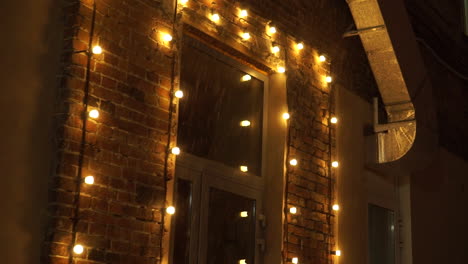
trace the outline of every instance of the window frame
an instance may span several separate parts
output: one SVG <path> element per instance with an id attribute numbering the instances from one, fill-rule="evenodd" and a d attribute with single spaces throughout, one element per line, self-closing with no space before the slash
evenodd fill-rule
<path id="1" fill-rule="evenodd" d="M 221 190 L 231 192 L 252 199 L 256 200 L 255 227 L 255 263 L 259 264 L 263 262 L 257 239 L 263 239 L 262 233 L 265 231 L 260 222 L 261 214 L 263 218 L 263 203 L 266 180 L 266 164 L 267 144 L 271 144 L 268 139 L 268 132 L 269 104 L 268 102 L 270 85 L 268 76 L 220 52 L 204 42 L 190 36 L 184 36 L 184 38 L 192 38 L 195 42 L 200 42 L 202 51 L 222 62 L 250 75 L 255 78 L 263 82 L 262 136 L 261 149 L 261 174 L 257 175 L 250 172 L 241 172 L 238 168 L 234 168 L 216 161 L 206 159 L 187 153 L 182 152 L 177 158 L 176 163 L 176 174 L 174 185 L 174 199 L 177 199 L 175 191 L 177 188 L 177 178 L 190 181 L 192 184 L 192 193 L 193 197 L 191 210 L 190 229 L 191 234 L 189 245 L 190 255 L 189 264 L 202 263 L 206 263 L 207 240 L 201 238 L 201 234 L 206 233 L 207 229 L 209 203 L 209 188 L 213 187 Z M 173 237 L 175 229 L 174 217 L 172 220 L 170 232 L 170 240 L 169 260 L 171 263 L 173 256 L 174 244 Z"/>

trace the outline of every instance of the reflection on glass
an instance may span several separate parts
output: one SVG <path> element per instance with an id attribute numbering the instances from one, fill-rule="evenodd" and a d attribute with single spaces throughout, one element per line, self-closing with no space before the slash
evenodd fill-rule
<path id="1" fill-rule="evenodd" d="M 394 212 L 390 210 L 375 205 L 369 204 L 368 211 L 368 221 L 369 251 L 369 264 L 395 264 L 395 243 Z"/>
<path id="2" fill-rule="evenodd" d="M 177 180 L 176 199 L 176 206 L 178 209 L 177 213 L 175 216 L 174 252 L 173 259 L 173 263 L 182 264 L 188 264 L 189 262 L 190 225 L 191 221 L 191 213 L 192 191 L 192 184 L 188 181 L 180 179 Z"/>
<path id="3" fill-rule="evenodd" d="M 188 38 L 184 43 L 181 67 L 181 88 L 185 93 L 184 101 L 179 101 L 178 144 L 184 151 L 203 158 L 220 162 L 231 167 L 238 169 L 240 165 L 248 166 L 250 172 L 260 176 L 261 167 L 263 99 L 264 83 L 252 75 L 248 81 L 244 81 L 246 73 L 220 60 L 219 55 L 193 39 Z"/>
<path id="4" fill-rule="evenodd" d="M 227 264 L 238 264 L 240 260 L 245 260 L 245 263 L 254 264 L 255 236 L 255 200 L 250 199 L 228 192 L 213 188 L 210 188 L 209 203 L 207 253 L 207 263 L 212 264 L 224 263 Z"/>

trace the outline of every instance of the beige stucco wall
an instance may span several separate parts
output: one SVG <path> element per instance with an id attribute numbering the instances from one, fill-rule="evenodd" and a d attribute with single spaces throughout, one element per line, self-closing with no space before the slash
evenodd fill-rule
<path id="1" fill-rule="evenodd" d="M 51 152 L 52 140 L 49 136 L 54 95 L 56 87 L 55 76 L 58 63 L 59 38 L 61 33 L 57 15 L 57 9 L 51 9 L 52 0 L 23 0 L 20 5 L 17 1 L 0 1 L 0 26 L 2 34 L 0 45 L 0 83 L 1 91 L 0 100 L 1 116 L 0 143 L 1 147 L 0 164 L 0 206 L 1 210 L 0 225 L 0 262 L 7 264 L 38 264 L 45 223 L 48 178 L 52 157 Z"/>
<path id="2" fill-rule="evenodd" d="M 397 162 L 391 164 L 379 165 L 366 163 L 366 157 L 371 149 L 369 144 L 373 139 L 369 136 L 366 128 L 372 124 L 372 105 L 342 87 L 336 86 L 337 114 L 339 121 L 337 133 L 337 157 L 340 163 L 337 173 L 336 196 L 341 206 L 337 220 L 337 245 L 343 251 L 338 263 L 358 264 L 367 263 L 367 205 L 371 203 L 394 210 L 398 213 L 401 219 L 400 237 L 396 245 L 399 252 L 398 243 L 402 247 L 397 262 L 402 264 L 445 263 L 464 263 L 467 257 L 468 245 L 465 239 L 468 235 L 468 193 L 466 189 L 468 182 L 468 162 L 440 147 L 430 166 L 426 168 L 420 166 L 415 172 L 414 165 L 410 168 Z M 425 155 L 425 153 L 412 153 L 412 155 Z"/>

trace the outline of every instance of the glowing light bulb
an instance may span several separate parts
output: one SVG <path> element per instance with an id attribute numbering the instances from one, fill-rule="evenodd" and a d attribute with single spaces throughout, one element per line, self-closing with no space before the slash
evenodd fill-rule
<path id="1" fill-rule="evenodd" d="M 289 210 L 290 213 L 292 214 L 296 214 L 297 212 L 297 208 L 295 207 L 291 207 Z"/>
<path id="2" fill-rule="evenodd" d="M 332 117 L 330 120 L 330 121 L 332 124 L 336 124 L 338 121 L 337 117 Z"/>
<path id="3" fill-rule="evenodd" d="M 292 263 L 296 264 L 300 263 L 299 262 L 297 257 L 293 257 L 292 259 Z"/>
<path id="4" fill-rule="evenodd" d="M 84 247 L 82 245 L 78 244 L 73 247 L 73 252 L 76 254 L 82 254 L 84 251 Z"/>
<path id="5" fill-rule="evenodd" d="M 271 49 L 272 53 L 276 53 L 280 51 L 280 47 L 278 46 L 273 46 Z"/>
<path id="6" fill-rule="evenodd" d="M 283 113 L 282 117 L 283 119 L 288 120 L 290 118 L 290 114 L 288 113 Z"/>
<path id="7" fill-rule="evenodd" d="M 243 172 L 247 172 L 248 171 L 248 167 L 246 166 L 242 166 L 244 165 L 240 166 L 240 170 Z"/>
<path id="8" fill-rule="evenodd" d="M 240 264 L 246 264 L 246 262 L 247 264 L 246 259 L 241 259 L 237 262 Z"/>
<path id="9" fill-rule="evenodd" d="M 241 212 L 240 213 L 240 217 L 244 218 L 248 217 L 248 212 L 247 211 L 243 211 Z"/>
<path id="10" fill-rule="evenodd" d="M 240 17 L 243 18 L 247 17 L 248 15 L 248 11 L 244 9 L 243 8 L 240 12 Z"/>
<path id="11" fill-rule="evenodd" d="M 277 32 L 276 27 L 270 27 L 269 30 L 270 35 L 271 34 L 275 34 Z"/>
<path id="12" fill-rule="evenodd" d="M 98 45 L 94 46 L 92 49 L 92 53 L 97 55 L 102 53 L 102 48 Z"/>
<path id="13" fill-rule="evenodd" d="M 334 211 L 338 211 L 340 208 L 341 207 L 337 204 L 334 204 L 332 207 L 332 208 Z"/>
<path id="14" fill-rule="evenodd" d="M 89 117 L 93 118 L 95 119 L 99 117 L 99 111 L 95 109 L 91 110 L 89 113 Z"/>
<path id="15" fill-rule="evenodd" d="M 319 61 L 322 62 L 326 61 L 326 57 L 324 55 L 320 55 L 319 57 Z"/>
<path id="16" fill-rule="evenodd" d="M 296 47 L 298 50 L 302 50 L 304 48 L 304 44 L 302 43 L 298 43 L 296 46 Z"/>
<path id="17" fill-rule="evenodd" d="M 251 37 L 250 33 L 246 32 L 245 31 L 242 35 L 242 38 L 245 40 L 247 40 L 251 38 Z"/>
<path id="18" fill-rule="evenodd" d="M 243 75 L 241 80 L 245 82 L 246 81 L 248 81 L 252 79 L 251 75 L 247 74 L 246 74 L 244 75 Z"/>
<path id="19" fill-rule="evenodd" d="M 277 68 L 277 72 L 280 73 L 284 73 L 286 71 L 285 67 L 280 66 Z"/>
<path id="20" fill-rule="evenodd" d="M 167 34 L 167 33 L 163 35 L 163 40 L 167 42 L 168 42 L 172 41 L 173 37 L 169 34 Z"/>
<path id="21" fill-rule="evenodd" d="M 181 151 L 179 147 L 173 147 L 171 150 L 172 154 L 177 155 L 179 155 Z"/>
<path id="22" fill-rule="evenodd" d="M 334 250 L 336 251 L 332 251 L 332 254 L 337 256 L 341 256 L 341 250 Z"/>
<path id="23" fill-rule="evenodd" d="M 179 90 L 174 93 L 175 97 L 180 98 L 182 98 L 184 95 L 183 91 Z"/>
<path id="24" fill-rule="evenodd" d="M 187 4 L 188 0 L 179 0 L 179 3 L 183 5 Z"/>
<path id="25" fill-rule="evenodd" d="M 332 81 L 332 77 L 330 76 L 326 76 L 325 80 L 327 83 L 331 83 Z"/>
<path id="26" fill-rule="evenodd" d="M 170 206 L 166 208 L 166 212 L 170 215 L 176 214 L 175 213 L 176 210 L 175 207 L 171 206 Z"/>
<path id="27" fill-rule="evenodd" d="M 289 161 L 290 165 L 295 166 L 299 163 L 298 162 L 296 159 L 292 159 Z"/>
<path id="28" fill-rule="evenodd" d="M 240 122 L 240 126 L 245 127 L 247 127 L 251 125 L 251 122 L 247 120 L 244 120 Z"/>
<path id="29" fill-rule="evenodd" d="M 86 176 L 84 180 L 85 183 L 90 185 L 94 184 L 94 177 L 90 175 L 88 176 Z"/>
<path id="30" fill-rule="evenodd" d="M 211 15 L 211 19 L 213 22 L 217 22 L 221 19 L 220 18 L 219 14 L 215 13 Z"/>
<path id="31" fill-rule="evenodd" d="M 331 165 L 333 165 L 331 166 L 335 168 L 339 167 L 339 162 L 337 161 L 333 161 Z"/>

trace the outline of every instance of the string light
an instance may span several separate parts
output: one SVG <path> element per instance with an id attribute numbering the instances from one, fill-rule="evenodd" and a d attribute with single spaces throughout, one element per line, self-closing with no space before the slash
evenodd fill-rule
<path id="1" fill-rule="evenodd" d="M 276 53 L 280 51 L 280 47 L 275 45 L 275 47 L 274 45 L 271 49 L 272 53 Z"/>
<path id="2" fill-rule="evenodd" d="M 290 165 L 295 166 L 299 163 L 298 162 L 296 159 L 292 159 L 289 161 Z"/>
<path id="3" fill-rule="evenodd" d="M 282 118 L 286 120 L 288 120 L 290 118 L 290 114 L 286 112 L 287 113 L 283 113 Z"/>
<path id="4" fill-rule="evenodd" d="M 167 34 L 167 33 L 163 35 L 163 40 L 167 42 L 168 42 L 172 41 L 173 37 L 169 34 Z"/>
<path id="5" fill-rule="evenodd" d="M 285 67 L 281 66 L 280 65 L 277 69 L 277 72 L 280 73 L 284 73 L 286 71 Z"/>
<path id="6" fill-rule="evenodd" d="M 330 76 L 326 76 L 325 80 L 327 83 L 331 83 L 332 81 L 332 77 Z"/>
<path id="7" fill-rule="evenodd" d="M 291 207 L 289 210 L 290 213 L 292 214 L 296 214 L 297 212 L 297 208 L 295 207 Z"/>
<path id="8" fill-rule="evenodd" d="M 243 75 L 241 79 L 243 82 L 248 81 L 252 79 L 251 75 L 247 74 Z"/>
<path id="9" fill-rule="evenodd" d="M 92 48 L 92 53 L 97 55 L 102 53 L 102 50 L 101 46 L 97 45 Z"/>
<path id="10" fill-rule="evenodd" d="M 324 55 L 320 55 L 319 57 L 319 61 L 321 62 L 325 62 L 326 61 L 326 57 Z"/>
<path id="11" fill-rule="evenodd" d="M 332 117 L 330 120 L 330 121 L 332 124 L 336 124 L 338 121 L 337 117 Z"/>
<path id="12" fill-rule="evenodd" d="M 245 31 L 242 35 L 242 38 L 245 40 L 249 40 L 251 37 L 250 33 L 246 32 Z"/>
<path id="13" fill-rule="evenodd" d="M 243 165 L 241 167 L 240 165 L 240 170 L 243 172 L 247 172 L 248 171 L 248 167 Z"/>
<path id="14" fill-rule="evenodd" d="M 177 155 L 179 155 L 181 151 L 179 147 L 173 147 L 171 150 L 172 154 Z"/>
<path id="15" fill-rule="evenodd" d="M 340 208 L 341 207 L 337 204 L 334 204 L 332 207 L 332 208 L 334 211 L 338 211 Z"/>
<path id="16" fill-rule="evenodd" d="M 78 244 L 73 247 L 73 252 L 76 254 L 82 254 L 84 251 L 84 247 L 82 245 Z"/>
<path id="17" fill-rule="evenodd" d="M 175 213 L 176 210 L 175 207 L 171 206 L 170 206 L 166 208 L 166 212 L 170 215 L 176 214 Z"/>
<path id="18" fill-rule="evenodd" d="M 273 27 L 270 27 L 268 31 L 269 31 L 270 34 L 275 34 L 277 32 L 276 27 L 272 26 Z"/>
<path id="19" fill-rule="evenodd" d="M 296 47 L 298 50 L 302 50 L 304 48 L 304 44 L 302 43 L 298 43 L 296 46 Z"/>
<path id="20" fill-rule="evenodd" d="M 182 98 L 184 95 L 183 91 L 179 90 L 178 90 L 174 93 L 175 97 L 180 98 Z"/>
<path id="21" fill-rule="evenodd" d="M 179 0 L 179 3 L 183 5 L 187 4 L 188 0 Z"/>
<path id="22" fill-rule="evenodd" d="M 247 264 L 246 259 L 241 259 L 237 262 L 240 264 L 246 264 L 246 262 Z"/>
<path id="23" fill-rule="evenodd" d="M 339 167 L 339 162 L 337 161 L 333 161 L 331 165 L 333 165 L 331 166 L 335 168 Z"/>
<path id="24" fill-rule="evenodd" d="M 244 18 L 248 16 L 248 14 L 247 10 L 243 9 L 240 11 L 240 17 L 243 18 Z"/>
<path id="25" fill-rule="evenodd" d="M 94 177 L 90 175 L 88 176 L 86 176 L 84 180 L 85 183 L 90 185 L 94 184 Z"/>
<path id="26" fill-rule="evenodd" d="M 95 109 L 94 109 L 90 111 L 89 112 L 89 117 L 94 118 L 92 119 L 97 119 L 99 116 L 99 111 Z"/>
<path id="27" fill-rule="evenodd" d="M 247 211 L 243 211 L 241 212 L 240 213 L 240 217 L 244 218 L 248 217 L 248 212 Z"/>
<path id="28" fill-rule="evenodd" d="M 213 22 L 217 22 L 221 19 L 220 18 L 219 14 L 215 13 L 211 15 L 211 19 Z"/>
<path id="29" fill-rule="evenodd" d="M 299 263 L 299 261 L 297 257 L 293 257 L 292 259 L 292 263 L 297 264 Z"/>
<path id="30" fill-rule="evenodd" d="M 245 127 L 247 127 L 251 125 L 251 122 L 247 120 L 244 120 L 240 122 L 240 126 Z"/>

